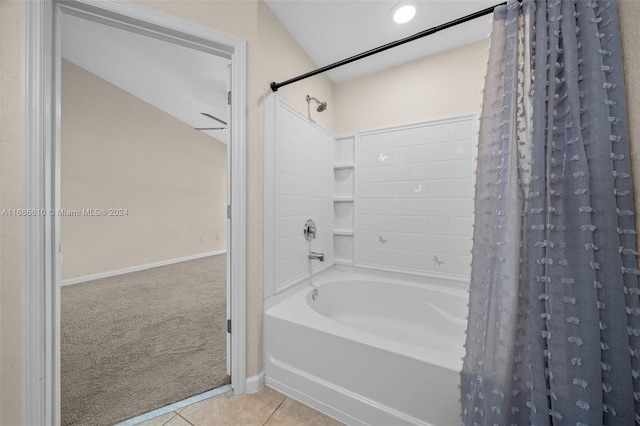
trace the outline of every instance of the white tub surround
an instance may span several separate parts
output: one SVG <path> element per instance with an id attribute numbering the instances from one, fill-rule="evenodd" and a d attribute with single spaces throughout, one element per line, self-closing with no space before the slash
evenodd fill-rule
<path id="1" fill-rule="evenodd" d="M 330 267 L 333 263 L 333 243 L 332 239 L 333 221 L 332 207 L 333 181 L 332 155 L 334 139 L 332 134 L 322 128 L 278 98 L 274 93 L 265 97 L 265 179 L 264 183 L 265 217 L 264 231 L 265 277 L 264 294 L 266 298 L 309 278 L 311 274 Z M 303 228 L 308 218 L 316 222 L 316 238 L 309 242 L 304 238 Z M 310 251 L 324 253 L 324 261 L 311 260 L 307 257 Z"/>
<path id="2" fill-rule="evenodd" d="M 477 115 L 462 116 L 358 133 L 355 139 L 355 177 L 354 266 L 427 276 L 439 276 L 468 282 L 470 274 L 473 206 L 475 151 L 477 135 Z"/>
<path id="3" fill-rule="evenodd" d="M 470 273 L 474 175 L 478 115 L 468 115 L 355 133 L 336 137 L 271 93 L 265 97 L 265 299 L 334 264 L 401 273 L 444 278 L 468 282 Z M 313 219 L 318 225 L 318 238 L 309 245 L 302 236 L 301 229 L 307 219 Z M 321 251 L 326 255 L 324 264 L 306 262 L 308 250 Z"/>
<path id="4" fill-rule="evenodd" d="M 318 289 L 318 298 L 312 300 L 312 286 L 297 287 L 271 303 L 265 313 L 265 366 L 266 384 L 348 424 L 389 425 L 450 425 L 459 423 L 459 374 L 462 364 L 467 294 L 460 283 L 429 279 L 400 280 L 396 274 L 351 273 L 344 267 L 337 267 L 314 282 Z"/>

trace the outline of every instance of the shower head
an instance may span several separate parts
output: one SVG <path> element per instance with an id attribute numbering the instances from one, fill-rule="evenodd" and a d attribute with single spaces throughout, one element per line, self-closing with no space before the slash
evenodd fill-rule
<path id="1" fill-rule="evenodd" d="M 325 111 L 327 108 L 327 104 L 328 103 L 319 101 L 317 98 L 307 95 L 306 98 L 307 103 L 310 103 L 312 99 L 314 101 L 318 104 L 317 111 L 320 112 Z"/>

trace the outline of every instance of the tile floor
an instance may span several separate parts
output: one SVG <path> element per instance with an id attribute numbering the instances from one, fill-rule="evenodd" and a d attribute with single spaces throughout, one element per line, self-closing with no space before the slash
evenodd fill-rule
<path id="1" fill-rule="evenodd" d="M 213 397 L 176 410 L 138 424 L 138 426 L 259 426 L 339 426 L 341 423 L 307 406 L 268 387 L 266 385 L 257 393 L 234 397 L 231 391 Z"/>

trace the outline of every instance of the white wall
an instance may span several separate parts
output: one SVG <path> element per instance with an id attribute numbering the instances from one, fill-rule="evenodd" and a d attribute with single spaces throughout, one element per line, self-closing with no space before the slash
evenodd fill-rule
<path id="1" fill-rule="evenodd" d="M 311 270 L 315 272 L 333 265 L 333 242 L 332 238 L 333 224 L 333 169 L 332 164 L 334 139 L 332 135 L 279 99 L 272 94 L 266 104 L 267 112 L 265 138 L 265 165 L 267 170 L 265 178 L 265 298 L 309 277 Z M 316 223 L 316 239 L 310 242 L 305 239 L 302 229 L 309 218 Z M 324 262 L 308 259 L 309 250 L 325 253 Z"/>
<path id="2" fill-rule="evenodd" d="M 226 249 L 227 161 L 225 144 L 199 131 L 66 60 L 62 63 L 62 90 L 61 208 L 73 211 L 88 209 L 123 209 L 114 216 L 61 216 L 62 280 L 88 276 Z"/>
<path id="3" fill-rule="evenodd" d="M 23 420 L 23 364 L 25 355 L 23 351 L 23 270 L 24 258 L 23 235 L 23 221 L 21 217 L 0 216 L 0 415 L 0 425 L 21 425 Z M 24 56 L 23 49 L 23 3 L 16 1 L 0 1 L 0 209 L 23 208 L 23 171 L 24 167 L 23 126 L 23 114 L 24 102 L 22 82 L 23 76 L 22 60 Z"/>
<path id="4" fill-rule="evenodd" d="M 334 96 L 337 110 L 335 114 L 335 133 L 340 134 L 414 123 L 443 118 L 478 113 L 481 107 L 483 86 L 488 58 L 488 39 L 478 42 L 335 85 Z"/>

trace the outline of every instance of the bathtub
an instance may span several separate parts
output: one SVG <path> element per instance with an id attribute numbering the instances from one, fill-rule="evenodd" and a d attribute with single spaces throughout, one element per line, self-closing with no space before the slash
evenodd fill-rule
<path id="1" fill-rule="evenodd" d="M 400 280 L 390 274 L 355 273 L 351 270 L 336 270 L 313 282 L 318 290 L 317 299 L 312 298 L 313 287 L 305 285 L 269 302 L 265 311 L 265 384 L 350 425 L 460 425 L 459 374 L 462 364 L 468 298 L 464 284 L 445 280 Z"/>

